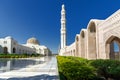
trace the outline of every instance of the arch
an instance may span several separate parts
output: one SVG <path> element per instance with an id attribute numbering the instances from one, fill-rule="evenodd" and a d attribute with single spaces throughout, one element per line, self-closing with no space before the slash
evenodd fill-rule
<path id="1" fill-rule="evenodd" d="M 3 47 L 0 45 L 0 52 L 4 51 L 3 50 Z"/>
<path id="2" fill-rule="evenodd" d="M 120 42 L 119 39 L 120 41 L 120 38 L 112 35 L 112 36 L 107 39 L 106 42 L 106 43 L 110 43 L 114 41 L 115 39 L 117 42 Z"/>
<path id="3" fill-rule="evenodd" d="M 105 46 L 106 58 L 113 59 L 115 59 L 120 60 L 120 38 L 115 36 L 110 36 L 112 37 L 109 37 L 105 44 Z M 114 43 L 116 43 L 118 45 L 119 49 L 117 53 L 114 51 L 114 46 L 115 48 Z"/>
<path id="4" fill-rule="evenodd" d="M 96 25 L 97 25 L 95 21 L 93 20 L 91 20 L 88 25 L 87 32 L 88 30 L 88 35 L 87 33 L 88 37 L 88 58 L 91 59 L 96 59 L 97 58 L 97 54 L 96 50 L 97 52 L 96 48 L 97 50 L 96 45 Z"/>
<path id="5" fill-rule="evenodd" d="M 3 53 L 7 54 L 8 52 L 8 48 L 7 47 L 3 47 Z"/>
<path id="6" fill-rule="evenodd" d="M 83 30 L 81 33 L 81 38 L 84 38 L 85 36 L 85 34 Z"/>
<path id="7" fill-rule="evenodd" d="M 70 55 L 72 55 L 72 49 L 70 52 Z"/>
<path id="8" fill-rule="evenodd" d="M 97 32 L 96 31 L 96 27 L 95 22 L 90 22 L 88 28 L 88 32 L 93 33 Z"/>
<path id="9" fill-rule="evenodd" d="M 72 56 L 73 55 L 75 55 L 76 51 L 75 53 L 75 49 L 74 48 Z"/>
<path id="10" fill-rule="evenodd" d="M 79 39 L 79 36 L 76 36 L 76 40 L 78 43 Z"/>
<path id="11" fill-rule="evenodd" d="M 16 53 L 16 48 L 14 46 L 13 51 L 12 53 Z"/>
<path id="12" fill-rule="evenodd" d="M 87 30 L 90 32 L 96 32 L 96 29 L 97 25 L 104 21 L 104 20 L 92 19 L 91 19 L 88 24 L 87 26 Z"/>
<path id="13" fill-rule="evenodd" d="M 85 58 L 85 29 L 82 29 L 80 33 L 80 56 L 84 58 Z"/>
<path id="14" fill-rule="evenodd" d="M 80 41 L 79 36 L 81 35 L 77 34 L 76 37 L 76 51 L 75 55 L 78 56 L 79 54 L 79 39 Z"/>

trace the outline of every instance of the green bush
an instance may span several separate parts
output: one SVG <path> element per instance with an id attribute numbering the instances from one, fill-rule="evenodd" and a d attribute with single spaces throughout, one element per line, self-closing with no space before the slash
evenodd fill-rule
<path id="1" fill-rule="evenodd" d="M 64 68 L 61 69 L 63 70 L 63 74 L 67 77 L 68 80 L 78 80 L 91 79 L 95 76 L 93 72 L 94 72 L 94 68 L 93 68 L 89 66 L 82 65 L 78 63 L 70 62 L 66 62 L 68 63 L 63 63 L 63 66 L 60 66 Z"/>
<path id="2" fill-rule="evenodd" d="M 61 80 L 111 80 L 109 79 L 114 80 L 120 80 L 120 61 L 114 60 L 105 60 L 101 59 L 95 60 L 88 60 L 83 58 L 67 56 L 68 57 L 64 56 L 57 56 L 58 66 L 59 73 L 60 77 Z"/>
<path id="3" fill-rule="evenodd" d="M 64 78 L 68 80 L 90 80 L 91 79 L 92 80 L 95 76 L 94 72 L 95 74 L 95 68 L 89 65 L 89 64 L 88 60 L 82 58 L 74 57 L 69 57 L 61 56 L 57 56 L 58 63 L 58 67 L 60 75 L 60 79 L 63 80 L 63 76 L 64 74 Z M 61 79 L 61 75 L 62 73 L 62 77 Z"/>
<path id="4" fill-rule="evenodd" d="M 110 79 L 120 80 L 120 76 L 119 78 L 120 74 L 120 61 L 114 60 L 107 60 L 97 59 L 99 60 L 95 60 L 91 62 L 91 65 L 95 67 L 97 71 L 96 72 L 98 76 L 103 77 L 107 80 Z"/>

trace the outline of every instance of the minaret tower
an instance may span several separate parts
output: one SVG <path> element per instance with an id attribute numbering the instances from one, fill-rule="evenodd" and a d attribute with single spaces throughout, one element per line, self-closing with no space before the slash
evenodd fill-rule
<path id="1" fill-rule="evenodd" d="M 66 47 L 66 20 L 65 16 L 66 12 L 65 11 L 65 7 L 63 3 L 61 13 L 61 49 Z"/>

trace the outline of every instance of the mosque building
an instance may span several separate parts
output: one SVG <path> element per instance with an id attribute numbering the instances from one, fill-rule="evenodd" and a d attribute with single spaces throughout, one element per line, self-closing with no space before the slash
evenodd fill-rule
<path id="1" fill-rule="evenodd" d="M 75 40 L 71 45 L 67 46 L 66 43 L 67 39 L 66 41 L 66 28 L 65 7 L 66 6 L 62 5 L 61 16 L 61 47 L 59 51 L 59 55 L 66 56 L 77 56 L 89 59 L 115 59 L 120 60 L 120 10 L 119 10 L 114 13 L 109 17 L 104 20 L 95 19 L 91 19 L 88 24 L 87 27 L 87 29 L 81 29 L 80 33 L 75 35 Z M 115 48 L 114 44 L 117 44 L 118 48 L 118 50 L 119 51 L 115 52 Z"/>
<path id="2" fill-rule="evenodd" d="M 9 36 L 8 37 L 2 38 L 0 38 L 0 53 L 9 54 L 13 53 L 14 54 L 24 54 L 22 53 L 31 54 L 37 54 L 35 53 L 39 54 L 46 55 L 51 55 L 51 53 L 50 49 L 43 45 L 40 45 L 39 41 L 35 38 L 33 37 L 29 39 L 28 39 L 26 44 L 19 44 L 16 40 Z"/>

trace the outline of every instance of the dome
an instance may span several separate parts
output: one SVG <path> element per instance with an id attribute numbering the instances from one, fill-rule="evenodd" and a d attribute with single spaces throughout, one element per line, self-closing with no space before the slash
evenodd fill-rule
<path id="1" fill-rule="evenodd" d="M 36 38 L 32 37 L 33 38 L 30 38 L 27 40 L 27 44 L 32 44 L 39 45 L 39 42 Z"/>
<path id="2" fill-rule="evenodd" d="M 10 36 L 6 36 L 8 37 L 5 37 L 5 39 L 14 39 Z"/>

